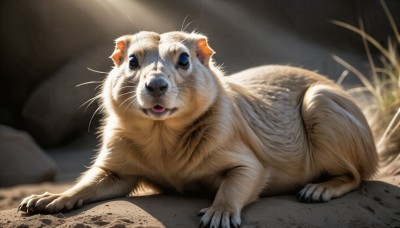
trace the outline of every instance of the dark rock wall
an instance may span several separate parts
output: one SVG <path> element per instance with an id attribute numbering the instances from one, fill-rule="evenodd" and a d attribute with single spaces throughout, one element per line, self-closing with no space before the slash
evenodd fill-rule
<path id="1" fill-rule="evenodd" d="M 303 1 L 289 0 L 274 1 L 256 0 L 170 0 L 135 1 L 131 0 L 52 0 L 2 0 L 0 6 L 0 123 L 28 130 L 44 147 L 57 145 L 78 130 L 87 128 L 89 118 L 94 110 L 83 113 L 83 109 L 78 109 L 79 105 L 95 94 L 92 87 L 86 91 L 78 90 L 74 85 L 87 81 L 102 79 L 103 75 L 96 76 L 85 68 L 90 67 L 102 71 L 109 71 L 113 63 L 107 58 L 114 48 L 113 40 L 121 35 L 146 30 L 161 32 L 176 30 L 197 31 L 208 35 L 211 45 L 217 53 L 214 58 L 230 73 L 261 64 L 287 64 L 304 67 L 327 75 L 336 80 L 344 69 L 330 57 L 332 53 L 340 56 L 353 64 L 364 72 L 368 72 L 363 45 L 359 36 L 349 31 L 331 24 L 330 20 L 338 20 L 357 25 L 360 17 L 364 22 L 367 32 L 384 43 L 391 33 L 391 29 L 379 2 L 374 0 L 307 0 Z M 400 24 L 400 1 L 388 0 L 387 3 L 396 21 Z M 58 128 L 61 132 L 56 135 L 54 121 L 64 121 L 69 127 L 62 126 Z M 96 54 L 99 47 L 103 47 L 101 55 Z"/>

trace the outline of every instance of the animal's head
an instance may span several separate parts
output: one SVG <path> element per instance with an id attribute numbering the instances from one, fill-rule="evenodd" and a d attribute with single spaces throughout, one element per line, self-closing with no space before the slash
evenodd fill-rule
<path id="1" fill-rule="evenodd" d="M 103 97 L 107 106 L 112 108 L 117 115 L 128 117 L 138 116 L 153 120 L 162 120 L 197 115 L 205 111 L 213 103 L 218 92 L 216 77 L 214 73 L 211 58 L 214 52 L 208 45 L 206 37 L 197 33 L 174 32 L 159 34 L 152 32 L 141 32 L 136 34 L 123 36 L 117 39 L 115 50 L 111 57 L 114 62 L 115 66 L 109 75 L 104 86 Z"/>

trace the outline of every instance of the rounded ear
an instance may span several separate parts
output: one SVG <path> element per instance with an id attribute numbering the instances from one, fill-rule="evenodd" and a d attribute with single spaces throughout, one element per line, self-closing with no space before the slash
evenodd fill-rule
<path id="1" fill-rule="evenodd" d="M 113 61 L 116 67 L 117 66 L 118 66 L 123 62 L 125 54 L 126 47 L 129 45 L 128 42 L 128 35 L 120 37 L 119 38 L 115 40 L 115 49 L 111 56 L 110 57 Z"/>
<path id="2" fill-rule="evenodd" d="M 206 37 L 201 35 L 197 35 L 196 40 L 196 53 L 198 58 L 203 65 L 208 66 L 209 63 L 212 56 L 215 52 L 209 47 Z"/>

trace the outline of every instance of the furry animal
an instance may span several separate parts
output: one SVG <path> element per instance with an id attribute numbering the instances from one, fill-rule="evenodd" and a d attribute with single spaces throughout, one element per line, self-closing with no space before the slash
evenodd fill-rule
<path id="1" fill-rule="evenodd" d="M 214 201 L 210 207 L 201 210 L 201 226 L 222 227 L 238 227 L 241 222 L 240 214 L 243 207 L 263 196 L 286 193 L 301 189 L 297 197 L 303 202 L 324 202 L 341 196 L 357 188 L 363 178 L 369 178 L 376 172 L 378 161 L 374 140 L 365 117 L 349 95 L 337 85 L 326 78 L 314 72 L 287 66 L 264 66 L 251 69 L 229 76 L 223 76 L 211 59 L 214 52 L 209 46 L 206 37 L 196 33 L 174 32 L 159 34 L 152 32 L 141 32 L 134 35 L 122 36 L 116 40 L 116 47 L 112 56 L 115 66 L 106 79 L 102 88 L 101 99 L 104 112 L 103 126 L 101 130 L 102 146 L 92 166 L 80 179 L 74 187 L 60 194 L 46 193 L 25 198 L 19 207 L 21 211 L 51 213 L 70 210 L 83 204 L 126 195 L 144 184 L 155 187 L 163 191 L 214 196 Z"/>

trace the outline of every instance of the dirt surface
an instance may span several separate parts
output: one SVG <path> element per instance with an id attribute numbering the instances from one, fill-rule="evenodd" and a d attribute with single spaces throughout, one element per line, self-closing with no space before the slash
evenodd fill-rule
<path id="1" fill-rule="evenodd" d="M 200 218 L 196 216 L 199 210 L 210 205 L 212 201 L 207 199 L 191 198 L 181 196 L 159 195 L 136 197 L 125 197 L 86 205 L 79 209 L 70 212 L 51 215 L 41 214 L 34 215 L 22 213 L 17 213 L 17 206 L 22 198 L 28 195 L 47 191 L 52 192 L 60 192 L 68 188 L 73 183 L 61 184 L 53 184 L 47 183 L 38 185 L 24 185 L 0 190 L 0 227 L 122 227 L 198 227 Z M 341 198 L 320 204 L 304 204 L 297 201 L 295 195 L 287 195 L 263 198 L 245 208 L 242 213 L 242 227 L 372 227 L 400 227 L 400 176 L 383 178 L 378 181 L 365 181 L 359 189 Z"/>

